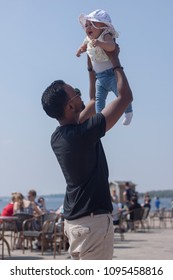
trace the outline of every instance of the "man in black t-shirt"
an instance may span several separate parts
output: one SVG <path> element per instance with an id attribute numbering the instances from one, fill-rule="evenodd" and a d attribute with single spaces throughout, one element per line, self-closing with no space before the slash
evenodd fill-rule
<path id="1" fill-rule="evenodd" d="M 53 82 L 45 91 L 42 96 L 42 102 L 43 108 L 50 117 L 57 119 L 60 124 L 52 135 L 51 140 L 51 146 L 59 163 L 65 178 L 67 186 L 64 203 L 65 232 L 69 240 L 69 251 L 73 259 L 83 259 L 87 260 L 92 259 L 112 259 L 113 251 L 113 226 L 111 214 L 112 208 L 108 178 L 108 168 L 106 159 L 100 139 L 104 136 L 106 132 L 113 127 L 125 110 L 128 105 L 132 100 L 132 94 L 122 67 L 120 65 L 118 55 L 114 53 L 115 72 L 117 79 L 119 94 L 118 98 L 105 107 L 101 113 L 95 115 L 95 100 L 91 100 L 85 108 L 78 91 L 61 80 Z M 89 71 L 91 85 L 95 85 L 95 72 Z M 90 86 L 90 90 L 94 90 L 94 86 Z"/>

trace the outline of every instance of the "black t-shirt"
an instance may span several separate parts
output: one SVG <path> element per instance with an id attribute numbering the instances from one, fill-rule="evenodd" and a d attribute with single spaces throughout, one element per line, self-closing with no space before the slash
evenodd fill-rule
<path id="1" fill-rule="evenodd" d="M 51 137 L 51 145 L 53 150 L 60 165 L 66 181 L 67 187 L 64 202 L 64 217 L 69 220 L 72 220 L 89 214 L 97 210 L 103 210 L 112 212 L 112 206 L 108 178 L 108 167 L 103 148 L 100 140 L 105 134 L 106 123 L 103 115 L 99 113 L 89 119 L 82 124 L 68 125 L 58 127 Z"/>

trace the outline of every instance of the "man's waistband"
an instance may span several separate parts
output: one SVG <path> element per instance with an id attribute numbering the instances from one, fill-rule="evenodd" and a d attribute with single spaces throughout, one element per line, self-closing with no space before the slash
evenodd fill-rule
<path id="1" fill-rule="evenodd" d="M 111 212 L 107 210 L 99 209 L 98 210 L 94 210 L 94 211 L 90 213 L 86 213 L 74 218 L 65 217 L 64 215 L 64 218 L 69 221 L 73 221 L 79 219 L 86 218 L 84 217 L 90 216 L 92 217 L 97 215 L 106 214 L 111 214 Z"/>
<path id="2" fill-rule="evenodd" d="M 103 214 L 109 214 L 111 213 L 107 210 L 99 209 L 97 210 L 96 210 L 90 213 L 89 215 L 92 216 Z"/>

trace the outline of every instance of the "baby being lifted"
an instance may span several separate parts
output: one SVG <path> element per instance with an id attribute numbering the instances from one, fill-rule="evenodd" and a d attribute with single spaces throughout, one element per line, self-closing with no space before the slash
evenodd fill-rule
<path id="1" fill-rule="evenodd" d="M 118 36 L 118 34 L 111 23 L 111 19 L 107 12 L 103 10 L 96 10 L 88 15 L 80 14 L 79 20 L 87 35 L 83 43 L 77 51 L 76 55 L 79 57 L 82 53 L 86 52 L 90 58 L 93 67 L 87 70 L 91 71 L 95 71 L 96 77 L 96 91 L 95 95 L 96 105 L 96 112 L 101 112 L 105 105 L 107 95 L 109 91 L 113 91 L 118 96 L 116 76 L 114 72 L 114 67 L 120 67 L 122 66 L 113 65 L 106 52 L 111 52 L 115 50 L 115 41 Z M 127 108 L 125 112 L 125 116 L 123 120 L 123 125 L 129 125 L 133 116 L 132 105 L 130 104 Z"/>

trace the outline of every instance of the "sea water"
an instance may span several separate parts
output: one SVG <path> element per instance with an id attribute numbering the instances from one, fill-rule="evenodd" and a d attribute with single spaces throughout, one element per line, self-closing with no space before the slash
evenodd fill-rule
<path id="1" fill-rule="evenodd" d="M 54 195 L 50 195 L 46 196 L 43 195 L 44 199 L 45 199 L 46 205 L 47 210 L 57 210 L 63 203 L 64 198 L 64 194 L 58 194 Z M 172 198 L 161 198 L 160 196 L 160 208 L 164 208 L 169 209 L 171 208 L 171 204 Z M 10 201 L 10 197 L 0 197 L 0 214 L 5 205 L 6 206 Z M 156 199 L 152 198 L 151 203 L 151 210 L 154 210 L 155 208 L 155 200 Z M 141 204 L 143 203 L 143 199 L 139 198 L 139 203 Z"/>
<path id="2" fill-rule="evenodd" d="M 63 203 L 64 198 L 64 194 L 57 194 L 55 195 L 47 196 L 42 195 L 40 196 L 44 197 L 46 205 L 47 210 L 57 210 Z M 0 197 L 0 214 L 2 210 L 9 202 L 10 204 L 10 197 Z M 37 202 L 37 199 L 36 200 Z"/>

